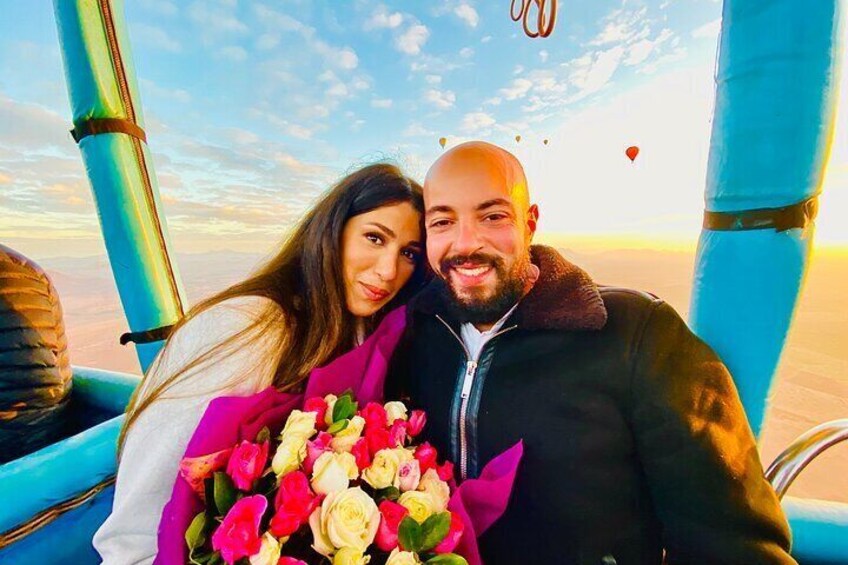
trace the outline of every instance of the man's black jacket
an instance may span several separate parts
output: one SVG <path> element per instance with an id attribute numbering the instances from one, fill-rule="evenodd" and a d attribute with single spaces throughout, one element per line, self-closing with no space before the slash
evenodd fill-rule
<path id="1" fill-rule="evenodd" d="M 394 356 L 387 386 L 387 398 L 403 397 L 428 412 L 427 438 L 460 469 L 464 460 L 467 476 L 474 477 L 491 458 L 523 439 L 524 455 L 508 511 L 480 540 L 485 564 L 661 564 L 665 548 L 668 564 L 791 564 L 789 529 L 776 496 L 764 477 L 755 442 L 729 372 L 708 346 L 695 336 L 671 307 L 651 295 L 624 289 L 597 287 L 587 274 L 549 248 L 532 246 L 532 260 L 540 269 L 540 277 L 499 332 L 483 349 L 465 400 L 460 393 L 468 366 L 457 323 L 451 319 L 434 282 L 409 303 L 407 331 Z"/>

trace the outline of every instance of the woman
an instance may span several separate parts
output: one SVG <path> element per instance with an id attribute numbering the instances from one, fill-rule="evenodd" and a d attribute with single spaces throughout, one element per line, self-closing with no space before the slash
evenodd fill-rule
<path id="1" fill-rule="evenodd" d="M 310 371 L 360 343 L 393 306 L 403 303 L 423 282 L 426 261 L 419 260 L 423 249 L 423 202 L 420 186 L 391 164 L 374 164 L 350 174 L 333 187 L 304 218 L 276 256 L 251 277 L 198 304 L 178 326 L 132 398 L 119 442 L 120 459 L 112 513 L 94 537 L 94 545 L 107 564 L 151 562 L 156 552 L 156 535 L 161 512 L 169 496 L 186 445 L 210 400 L 219 395 L 251 395 L 271 385 L 282 391 L 299 391 Z"/>

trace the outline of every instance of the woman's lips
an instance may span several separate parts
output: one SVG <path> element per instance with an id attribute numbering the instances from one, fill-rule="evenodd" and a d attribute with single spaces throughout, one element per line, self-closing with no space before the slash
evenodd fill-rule
<path id="1" fill-rule="evenodd" d="M 384 300 L 390 294 L 389 291 L 381 289 L 377 287 L 360 282 L 360 284 L 363 288 L 365 297 L 370 300 L 376 302 Z"/>

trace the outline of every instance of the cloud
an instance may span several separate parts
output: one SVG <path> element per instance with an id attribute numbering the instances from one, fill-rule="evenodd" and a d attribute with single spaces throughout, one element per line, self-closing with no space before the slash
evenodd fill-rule
<path id="1" fill-rule="evenodd" d="M 171 89 L 159 86 L 152 81 L 143 78 L 139 78 L 139 83 L 143 92 L 153 97 L 185 104 L 191 102 L 191 95 L 186 90 L 180 89 Z"/>
<path id="2" fill-rule="evenodd" d="M 624 47 L 617 46 L 607 50 L 591 54 L 586 57 L 579 59 L 577 65 L 571 74 L 570 82 L 580 90 L 571 100 L 574 101 L 599 91 L 609 82 L 621 62 L 623 56 L 626 51 Z"/>
<path id="3" fill-rule="evenodd" d="M 180 43 L 161 28 L 140 23 L 137 23 L 130 27 L 130 33 L 139 44 L 152 49 L 165 51 L 173 53 L 178 53 L 182 51 L 182 47 Z"/>
<path id="4" fill-rule="evenodd" d="M 226 46 L 219 49 L 218 53 L 221 57 L 234 62 L 244 62 L 248 57 L 248 53 L 244 48 L 237 46 Z"/>
<path id="5" fill-rule="evenodd" d="M 400 26 L 403 22 L 403 15 L 398 12 L 389 13 L 385 6 L 379 6 L 369 19 L 365 22 L 364 27 L 365 31 L 376 29 L 394 29 Z"/>
<path id="6" fill-rule="evenodd" d="M 543 50 L 539 51 L 539 56 L 542 63 L 548 62 L 547 61 L 549 57 L 549 52 L 546 50 Z"/>
<path id="7" fill-rule="evenodd" d="M 499 90 L 499 94 L 508 100 L 513 100 L 524 97 L 533 85 L 532 81 L 523 78 L 519 78 L 513 80 L 509 87 L 505 88 Z"/>
<path id="8" fill-rule="evenodd" d="M 269 50 L 274 48 L 279 45 L 280 41 L 279 35 L 271 33 L 265 33 L 258 37 L 255 44 L 257 49 L 262 50 Z"/>
<path id="9" fill-rule="evenodd" d="M 413 122 L 403 130 L 402 135 L 405 137 L 432 136 L 436 133 L 426 128 L 419 122 Z"/>
<path id="10" fill-rule="evenodd" d="M 139 4 L 145 9 L 159 15 L 172 16 L 177 14 L 178 10 L 175 4 L 167 0 L 140 0 Z"/>
<path id="11" fill-rule="evenodd" d="M 487 35 L 482 38 L 481 39 L 481 43 L 485 43 L 484 44 L 489 42 L 492 40 L 492 36 L 491 35 Z"/>
<path id="12" fill-rule="evenodd" d="M 472 6 L 465 2 L 462 2 L 453 9 L 454 14 L 458 17 L 471 28 L 476 28 L 479 22 L 479 16 L 476 10 Z"/>
<path id="13" fill-rule="evenodd" d="M 464 133 L 475 133 L 490 127 L 496 123 L 496 120 L 490 115 L 484 112 L 473 112 L 465 114 L 463 118 L 460 128 Z"/>
<path id="14" fill-rule="evenodd" d="M 425 92 L 424 97 L 426 101 L 441 109 L 446 109 L 452 107 L 456 100 L 456 95 L 451 91 L 441 91 L 434 89 L 430 89 Z"/>
<path id="15" fill-rule="evenodd" d="M 460 57 L 467 59 L 471 58 L 474 54 L 474 49 L 469 47 L 465 47 L 461 49 L 459 53 Z"/>
<path id="16" fill-rule="evenodd" d="M 371 99 L 371 107 L 378 108 L 388 108 L 392 107 L 393 101 L 390 99 Z"/>
<path id="17" fill-rule="evenodd" d="M 718 18 L 699 27 L 692 31 L 691 35 L 693 38 L 704 39 L 713 39 L 717 38 L 720 32 L 722 19 Z"/>
<path id="18" fill-rule="evenodd" d="M 430 74 L 425 76 L 425 81 L 429 84 L 440 84 L 442 81 L 442 77 L 439 75 Z"/>
<path id="19" fill-rule="evenodd" d="M 195 1 L 188 8 L 188 17 L 200 30 L 204 38 L 208 42 L 214 41 L 216 37 L 227 35 L 241 35 L 249 32 L 248 26 L 238 19 L 234 13 L 234 7 L 225 3 L 208 1 Z"/>
<path id="20" fill-rule="evenodd" d="M 430 33 L 426 26 L 422 24 L 416 24 L 411 26 L 402 34 L 395 38 L 395 45 L 398 50 L 409 55 L 418 55 L 429 37 Z"/>
<path id="21" fill-rule="evenodd" d="M 647 8 L 644 6 L 637 10 L 631 10 L 619 9 L 614 11 L 604 18 L 605 26 L 600 33 L 593 38 L 588 44 L 592 46 L 598 47 L 612 44 L 629 42 L 640 38 L 645 32 Z"/>

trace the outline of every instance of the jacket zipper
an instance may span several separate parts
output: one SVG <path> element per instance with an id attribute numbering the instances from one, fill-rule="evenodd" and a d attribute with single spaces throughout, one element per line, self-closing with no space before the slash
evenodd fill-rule
<path id="1" fill-rule="evenodd" d="M 450 332 L 457 339 L 466 355 L 466 368 L 463 379 L 461 391 L 461 399 L 459 415 L 460 457 L 459 465 L 460 467 L 460 476 L 463 480 L 467 478 L 467 461 L 468 451 L 467 428 L 466 430 L 468 404 L 471 390 L 478 366 L 477 360 L 472 359 L 470 353 L 465 344 L 452 328 L 438 314 L 436 317 Z M 487 340 L 487 344 L 496 337 L 518 327 L 514 325 L 499 331 L 494 334 Z"/>

